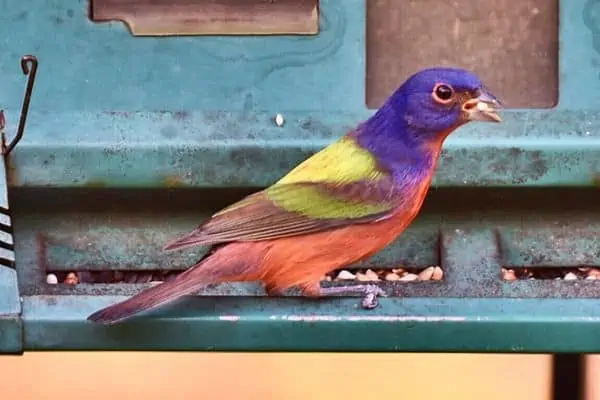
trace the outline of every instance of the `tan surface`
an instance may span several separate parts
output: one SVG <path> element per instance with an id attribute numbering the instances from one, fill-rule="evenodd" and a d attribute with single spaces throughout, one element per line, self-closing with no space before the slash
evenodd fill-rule
<path id="1" fill-rule="evenodd" d="M 508 107 L 551 107 L 556 104 L 558 94 L 558 0 L 507 0 L 487 1 L 459 0 L 448 1 L 432 0 L 368 0 L 367 91 L 367 104 L 374 107 L 380 105 L 396 86 L 418 69 L 438 65 L 449 65 L 469 68 L 478 73 L 491 91 L 502 99 Z"/>
<path id="2" fill-rule="evenodd" d="M 345 399 L 468 400 L 546 400 L 550 398 L 550 360 L 549 356 L 396 354 L 292 354 L 176 353 L 28 353 L 21 357 L 0 357 L 1 399 L 102 399 L 107 398 L 172 399 Z"/>
<path id="3" fill-rule="evenodd" d="M 91 4 L 92 16 L 94 21 L 124 20 L 135 35 L 174 35 L 183 34 L 187 35 L 238 34 L 317 34 L 319 26 L 319 17 L 317 0 L 239 0 L 93 0 Z"/>
<path id="4" fill-rule="evenodd" d="M 585 400 L 600 400 L 600 356 L 593 355 L 595 356 L 586 356 L 585 383 Z"/>

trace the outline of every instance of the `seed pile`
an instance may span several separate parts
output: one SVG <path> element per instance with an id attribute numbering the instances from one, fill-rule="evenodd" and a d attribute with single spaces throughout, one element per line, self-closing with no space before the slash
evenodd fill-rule
<path id="1" fill-rule="evenodd" d="M 63 283 L 71 285 L 76 285 L 80 283 L 139 283 L 160 282 L 169 281 L 183 271 L 171 270 L 126 271 L 117 271 L 91 271 L 65 272 L 52 272 L 47 274 L 46 281 L 49 284 L 54 284 Z"/>
<path id="2" fill-rule="evenodd" d="M 516 268 L 512 269 L 502 268 L 502 273 L 503 279 L 508 281 L 523 280 L 600 280 L 600 268 L 585 267 L 575 268 L 571 267 L 569 268 Z"/>
<path id="3" fill-rule="evenodd" d="M 169 281 L 183 271 L 175 270 L 118 271 L 90 271 L 68 272 L 52 272 L 47 274 L 45 283 L 53 285 L 60 283 L 75 285 L 82 283 L 155 283 Z M 361 269 L 355 269 L 351 270 L 345 269 L 334 271 L 324 276 L 322 281 L 397 281 L 401 282 L 422 281 L 442 281 L 445 273 L 440 266 L 430 266 L 425 268 Z M 507 281 L 524 280 L 600 280 L 600 268 L 581 267 L 577 268 L 502 268 L 502 278 Z"/>
<path id="4" fill-rule="evenodd" d="M 443 279 L 444 272 L 440 266 L 431 266 L 423 269 L 410 268 L 376 269 L 371 269 L 343 270 L 335 271 L 325 276 L 322 280 L 329 281 L 399 281 L 403 282 L 416 281 L 425 281 L 432 280 L 439 281 Z"/>
<path id="5" fill-rule="evenodd" d="M 55 284 L 62 283 L 72 285 L 76 285 L 80 283 L 156 283 L 171 280 L 182 271 L 150 271 L 92 271 L 66 272 L 52 272 L 47 274 L 46 279 L 47 284 Z M 427 281 L 431 280 L 438 281 L 442 280 L 444 273 L 441 267 L 437 266 L 430 266 L 425 268 L 362 269 L 348 270 L 346 269 L 335 271 L 323 277 L 322 281 L 398 281 L 402 282 L 419 281 Z"/>

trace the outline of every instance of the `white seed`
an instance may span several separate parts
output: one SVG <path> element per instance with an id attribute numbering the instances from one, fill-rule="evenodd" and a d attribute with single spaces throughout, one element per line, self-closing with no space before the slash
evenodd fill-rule
<path id="1" fill-rule="evenodd" d="M 401 281 L 407 282 L 408 281 L 414 281 L 418 279 L 418 275 L 410 273 L 407 273 L 407 274 L 401 277 L 400 280 Z"/>
<path id="2" fill-rule="evenodd" d="M 563 279 L 566 280 L 576 280 L 578 279 L 577 275 L 571 272 L 570 272 L 566 274 Z"/>
<path id="3" fill-rule="evenodd" d="M 406 272 L 404 268 L 394 268 L 396 269 L 392 269 L 392 272 L 397 274 L 400 275 Z"/>
<path id="4" fill-rule="evenodd" d="M 401 279 L 399 275 L 397 274 L 392 272 L 385 275 L 385 280 L 388 281 L 398 281 Z"/>
<path id="5" fill-rule="evenodd" d="M 369 274 L 367 270 L 367 273 L 363 273 L 359 272 L 356 274 L 356 279 L 359 281 L 377 281 L 380 279 L 379 278 L 375 273 Z"/>
<path id="6" fill-rule="evenodd" d="M 431 280 L 434 272 L 435 267 L 428 267 L 420 272 L 418 275 L 419 280 L 424 280 L 422 281 Z"/>
<path id="7" fill-rule="evenodd" d="M 149 283 L 152 285 L 157 285 L 163 283 L 162 281 L 150 281 Z"/>
<path id="8" fill-rule="evenodd" d="M 439 281 L 443 279 L 444 273 L 444 272 L 441 267 L 437 266 L 433 268 L 434 269 L 431 280 Z"/>
<path id="9" fill-rule="evenodd" d="M 277 113 L 274 120 L 275 120 L 275 122 L 278 127 L 282 127 L 284 125 L 285 121 L 283 115 L 279 113 Z"/>
<path id="10" fill-rule="evenodd" d="M 75 285 L 79 283 L 79 279 L 76 273 L 72 272 L 70 272 L 67 276 L 64 283 L 72 285 Z"/>
<path id="11" fill-rule="evenodd" d="M 590 276 L 593 276 L 600 277 L 600 270 L 596 268 L 592 268 L 586 273 Z"/>
<path id="12" fill-rule="evenodd" d="M 56 275 L 52 273 L 51 273 L 47 275 L 46 279 L 46 283 L 51 285 L 55 285 L 58 284 L 58 279 Z"/>
<path id="13" fill-rule="evenodd" d="M 517 280 L 517 277 L 514 271 L 515 270 L 509 269 L 507 270 L 505 269 L 502 270 L 503 274 L 503 279 L 506 280 L 512 281 Z"/>
<path id="14" fill-rule="evenodd" d="M 483 111 L 487 110 L 488 107 L 486 103 L 480 101 L 480 102 L 477 103 L 477 108 L 479 111 Z"/>
<path id="15" fill-rule="evenodd" d="M 598 277 L 594 275 L 590 275 L 585 278 L 587 280 L 597 280 L 598 278 Z"/>
<path id="16" fill-rule="evenodd" d="M 379 278 L 378 274 L 370 269 L 369 269 L 365 272 L 365 276 L 370 279 L 368 280 L 374 281 L 378 281 L 379 279 Z"/>
<path id="17" fill-rule="evenodd" d="M 336 278 L 338 280 L 353 280 L 357 277 L 355 275 L 350 272 L 346 270 L 341 270 L 338 274 Z"/>
<path id="18" fill-rule="evenodd" d="M 356 280 L 361 281 L 368 281 L 370 280 L 364 273 L 358 272 L 356 274 Z"/>

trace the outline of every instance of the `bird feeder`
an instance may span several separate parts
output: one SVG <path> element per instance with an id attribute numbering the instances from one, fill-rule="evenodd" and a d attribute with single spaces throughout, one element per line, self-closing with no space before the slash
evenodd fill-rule
<path id="1" fill-rule="evenodd" d="M 512 2 L 356 0 L 190 1 L 33 0 L 7 3 L 0 12 L 4 42 L 0 65 L 0 105 L 5 108 L 7 137 L 0 166 L 0 351 L 11 353 L 40 350 L 194 350 L 579 352 L 600 350 L 600 257 L 598 238 L 600 231 L 600 116 L 600 23 L 595 19 L 597 2 L 542 0 Z M 372 280 L 388 294 L 374 310 L 362 310 L 356 297 L 305 300 L 292 291 L 281 297 L 268 297 L 257 283 L 212 284 L 194 295 L 110 327 L 86 321 L 89 314 L 176 275 L 200 258 L 207 248 L 194 248 L 167 254 L 160 249 L 171 239 L 194 228 L 213 212 L 276 181 L 294 166 L 371 115 L 387 95 L 412 72 L 433 65 L 456 65 L 474 70 L 506 104 L 502 124 L 469 124 L 448 138 L 428 197 L 420 216 L 396 242 L 371 259 L 323 278 L 322 286 L 335 285 L 338 280 Z M 31 82 L 39 59 L 39 70 L 27 123 L 16 125 L 25 71 Z M 14 55 L 32 54 L 19 68 Z"/>

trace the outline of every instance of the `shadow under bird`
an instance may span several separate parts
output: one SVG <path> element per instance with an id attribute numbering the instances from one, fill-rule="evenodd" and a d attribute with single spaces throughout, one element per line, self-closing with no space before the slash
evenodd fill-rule
<path id="1" fill-rule="evenodd" d="M 362 306 L 367 309 L 376 307 L 383 291 L 375 285 L 365 284 L 322 288 L 319 281 L 326 273 L 370 257 L 391 243 L 402 233 L 418 214 L 431 183 L 444 139 L 457 128 L 471 121 L 502 122 L 497 112 L 500 103 L 475 74 L 464 69 L 439 67 L 421 70 L 408 78 L 371 117 L 339 139 L 307 159 L 270 187 L 250 195 L 215 214 L 191 232 L 167 244 L 164 250 L 174 250 L 203 245 L 212 245 L 211 251 L 195 264 L 172 280 L 149 288 L 126 300 L 109 306 L 90 315 L 87 320 L 108 324 L 117 322 L 185 295 L 191 295 L 207 284 L 238 281 L 261 281 L 269 295 L 279 295 L 288 288 L 298 287 L 304 297 L 320 297 L 335 294 L 359 293 L 363 295 Z"/>

